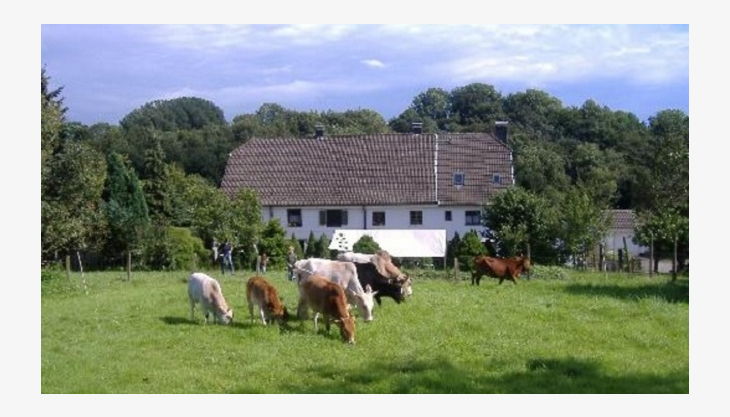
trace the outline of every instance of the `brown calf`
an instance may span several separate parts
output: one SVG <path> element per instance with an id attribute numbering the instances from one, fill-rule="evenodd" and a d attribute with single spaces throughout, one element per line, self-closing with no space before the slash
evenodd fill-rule
<path id="1" fill-rule="evenodd" d="M 307 279 L 300 282 L 299 288 L 301 301 L 315 312 L 314 323 L 316 332 L 318 328 L 317 323 L 318 317 L 320 313 L 324 315 L 326 330 L 329 334 L 330 324 L 330 318 L 335 318 L 333 321 L 339 326 L 342 339 L 348 343 L 355 344 L 355 328 L 354 317 L 350 316 L 347 305 L 344 289 L 339 285 L 320 275 L 312 275 Z"/>
<path id="2" fill-rule="evenodd" d="M 504 279 L 510 279 L 515 285 L 517 279 L 523 271 L 529 271 L 531 266 L 529 258 L 523 256 L 507 258 L 497 258 L 485 256 L 479 256 L 474 259 L 474 268 L 471 279 L 472 285 L 476 282 L 478 286 L 482 276 L 485 275 L 500 279 L 498 280 L 501 285 Z"/>
<path id="3" fill-rule="evenodd" d="M 249 279 L 246 286 L 246 295 L 251 321 L 254 322 L 253 311 L 254 304 L 258 306 L 263 325 L 267 325 L 267 319 L 270 323 L 272 318 L 277 319 L 280 323 L 288 319 L 288 313 L 285 306 L 281 302 L 276 290 L 267 280 L 259 276 L 254 276 Z"/>

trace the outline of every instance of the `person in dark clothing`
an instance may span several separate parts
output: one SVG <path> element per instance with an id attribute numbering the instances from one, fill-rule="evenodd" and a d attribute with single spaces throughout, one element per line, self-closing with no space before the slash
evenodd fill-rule
<path id="1" fill-rule="evenodd" d="M 228 268 L 231 274 L 234 274 L 234 269 L 232 257 L 232 246 L 230 242 L 226 241 L 221 250 L 222 256 L 221 267 L 223 276 L 225 273 L 225 269 Z"/>

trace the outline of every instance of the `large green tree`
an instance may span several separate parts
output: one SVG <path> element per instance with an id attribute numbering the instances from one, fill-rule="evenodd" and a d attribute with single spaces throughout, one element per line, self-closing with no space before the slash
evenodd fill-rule
<path id="1" fill-rule="evenodd" d="M 108 242 L 110 253 L 118 254 L 123 251 L 126 255 L 128 280 L 131 276 L 131 262 L 132 252 L 138 249 L 149 227 L 150 223 L 147 206 L 142 189 L 136 173 L 133 168 L 128 167 L 121 155 L 113 153 L 107 157 L 108 173 L 104 192 L 105 202 L 105 210 L 110 232 Z"/>

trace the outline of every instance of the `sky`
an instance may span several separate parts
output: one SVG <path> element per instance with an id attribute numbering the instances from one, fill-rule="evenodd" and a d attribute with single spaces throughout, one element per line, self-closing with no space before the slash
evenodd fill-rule
<path id="1" fill-rule="evenodd" d="M 374 109 L 387 120 L 406 110 L 415 95 L 433 86 L 448 90 L 476 82 L 491 84 L 504 95 L 538 87 L 561 100 L 564 106 L 579 106 L 589 98 L 613 109 L 631 112 L 644 121 L 664 109 L 679 109 L 689 114 L 689 25 L 395 25 L 41 25 L 41 61 L 51 78 L 51 87 L 62 86 L 69 119 L 87 124 L 102 122 L 116 124 L 130 111 L 152 100 L 191 96 L 209 99 L 222 109 L 228 121 L 237 115 L 254 112 L 262 103 L 273 102 L 294 110 L 342 110 L 363 108 Z"/>

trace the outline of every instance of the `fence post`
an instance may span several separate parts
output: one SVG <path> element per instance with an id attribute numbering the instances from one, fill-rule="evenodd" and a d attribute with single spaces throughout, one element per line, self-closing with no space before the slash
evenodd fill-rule
<path id="1" fill-rule="evenodd" d="M 623 241 L 624 251 L 626 258 L 627 268 L 627 272 L 630 273 L 632 272 L 631 259 L 627 246 L 626 238 L 624 235 L 622 239 Z"/>
<path id="2" fill-rule="evenodd" d="M 653 232 L 650 232 L 650 253 L 649 272 L 650 278 L 653 278 L 654 270 L 654 243 Z"/>
<path id="3" fill-rule="evenodd" d="M 70 268 L 71 270 L 70 261 L 71 257 L 67 254 L 65 257 L 65 262 L 66 276 L 69 281 L 70 279 Z"/>

